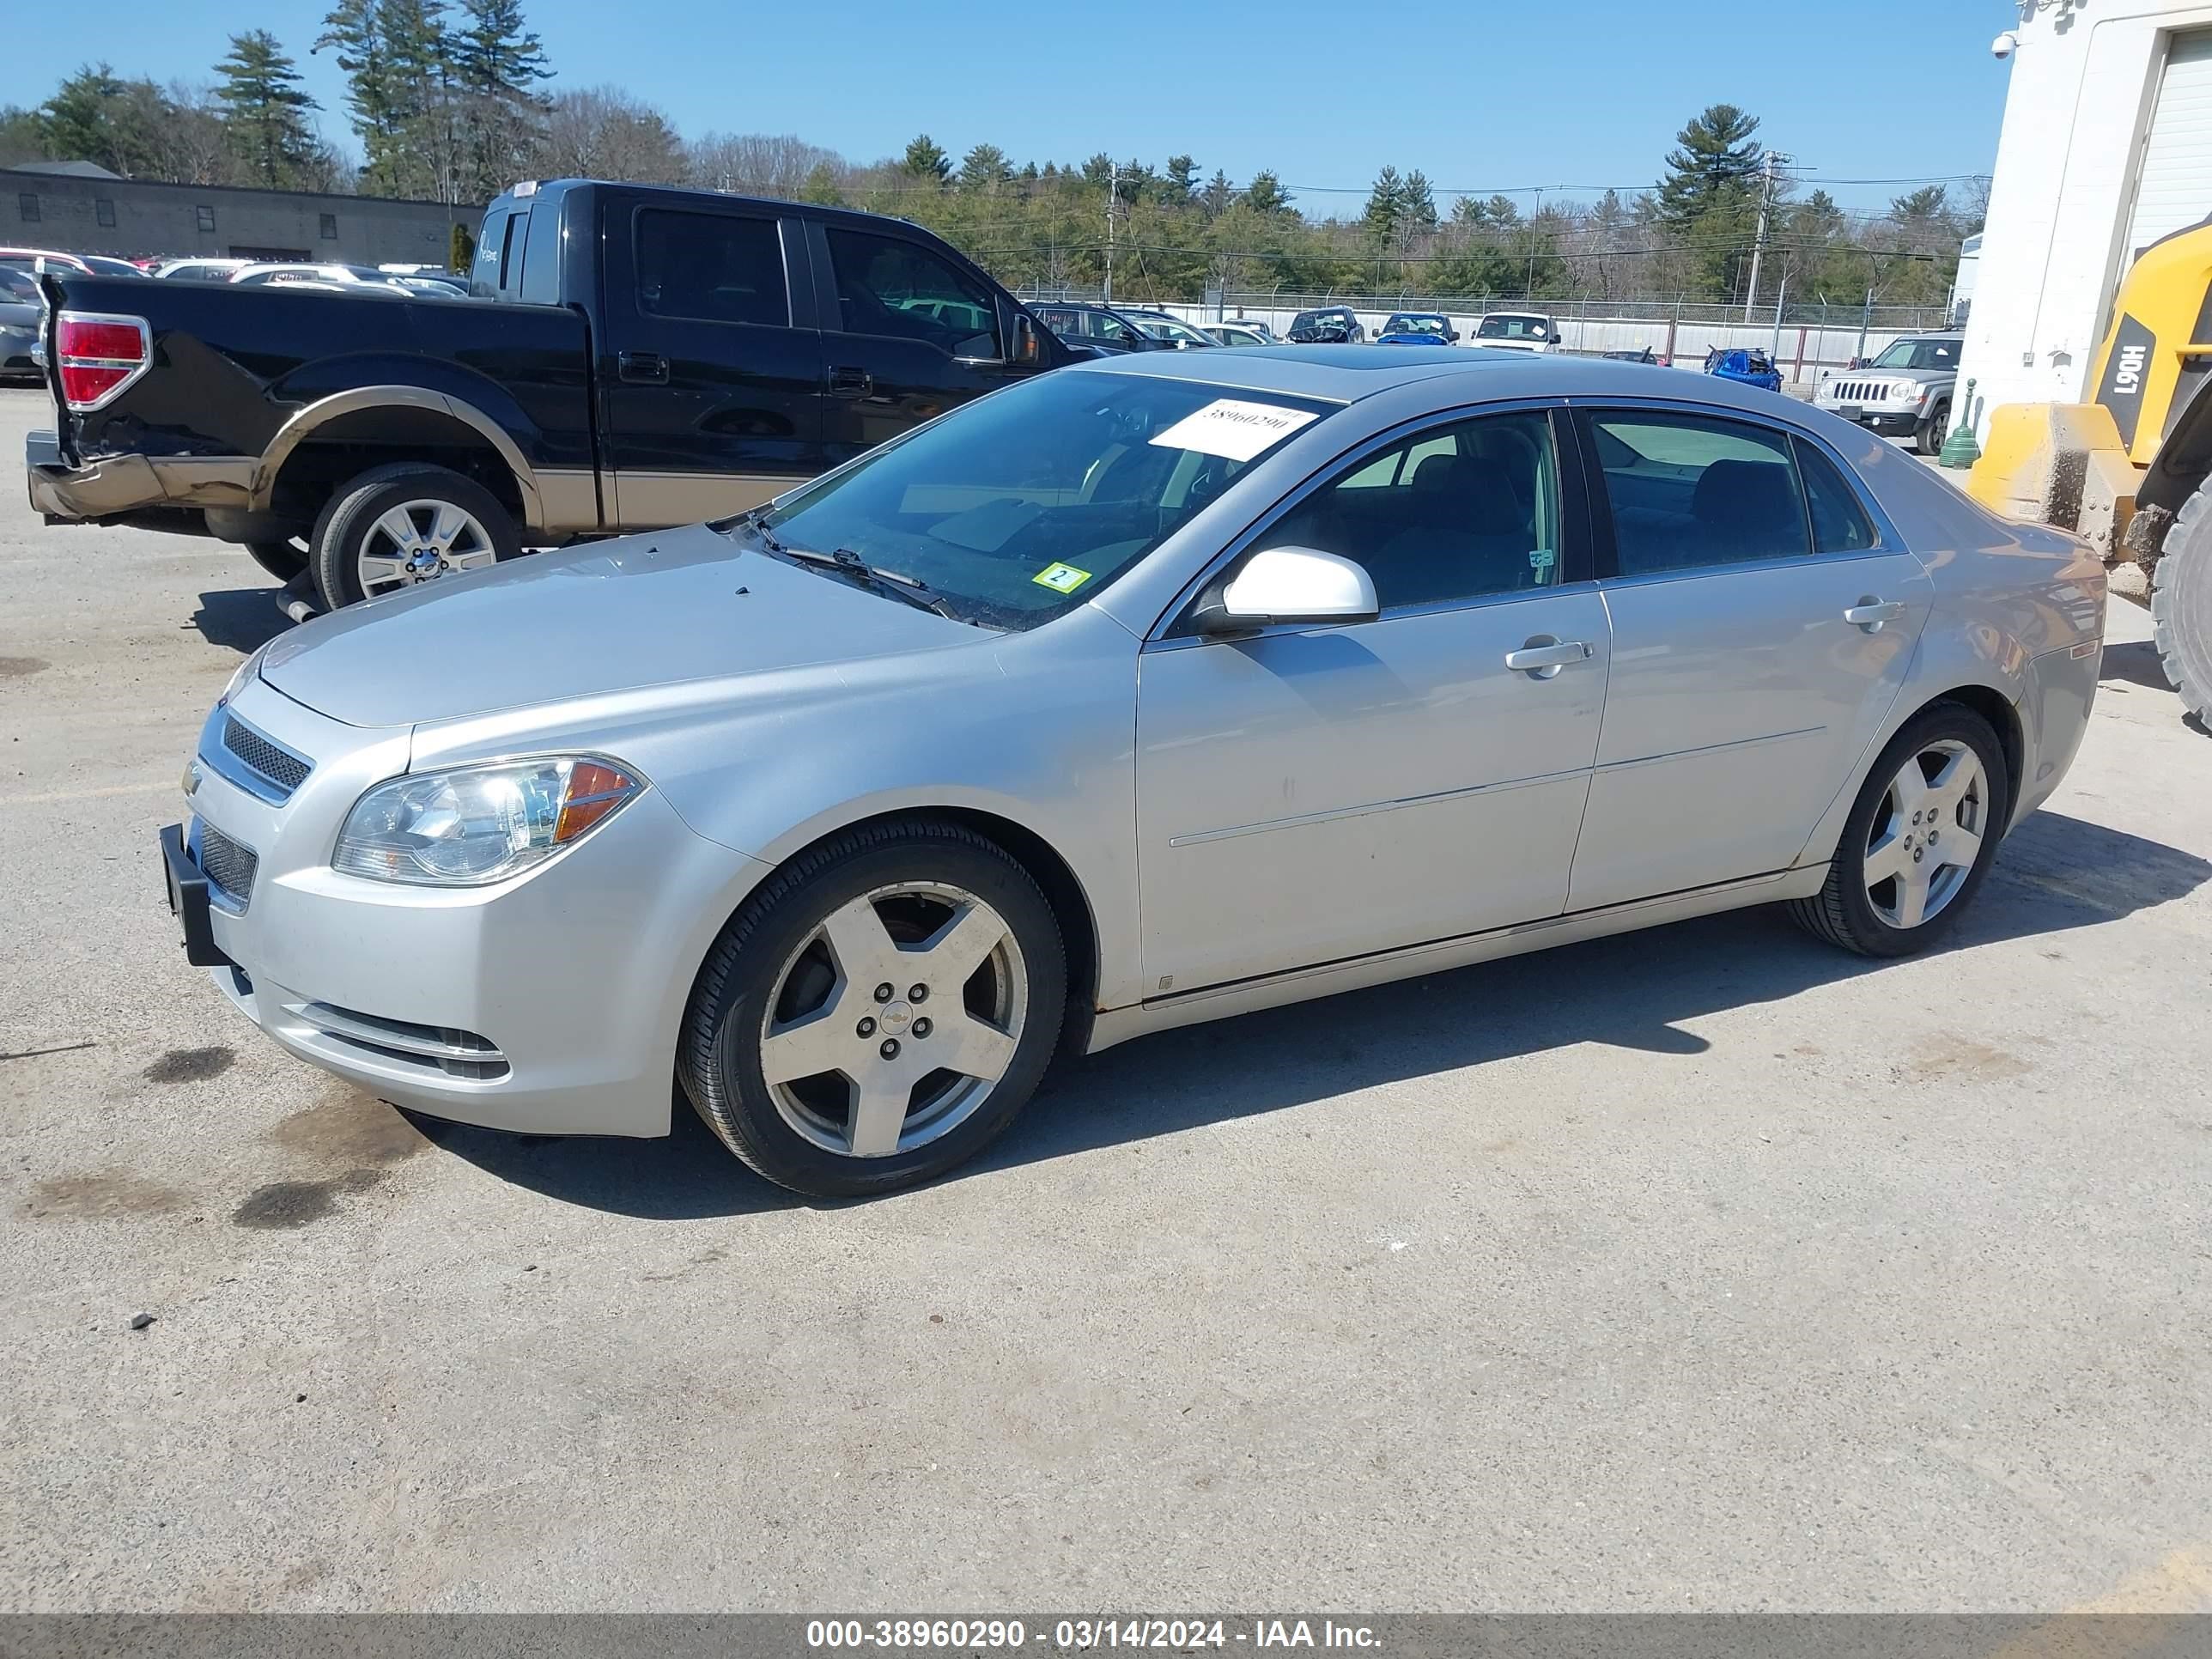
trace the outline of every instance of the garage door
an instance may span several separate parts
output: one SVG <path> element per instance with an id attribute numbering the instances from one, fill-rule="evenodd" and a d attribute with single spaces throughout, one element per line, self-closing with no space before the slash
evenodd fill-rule
<path id="1" fill-rule="evenodd" d="M 2212 213 L 2212 30 L 2177 34 L 2172 40 L 2143 154 L 2128 245 L 2131 254 L 2172 232 L 2204 222 Z"/>

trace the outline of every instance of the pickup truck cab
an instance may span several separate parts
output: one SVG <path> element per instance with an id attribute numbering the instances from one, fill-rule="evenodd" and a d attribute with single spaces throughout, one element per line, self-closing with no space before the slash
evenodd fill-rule
<path id="1" fill-rule="evenodd" d="M 245 545 L 280 580 L 307 571 L 330 608 L 550 544 L 695 521 L 749 509 L 962 402 L 1076 356 L 979 268 L 930 232 L 901 221 L 813 205 L 690 191 L 566 180 L 516 186 L 486 209 L 466 302 L 229 283 L 152 283 L 51 272 L 45 277 L 56 427 L 27 441 L 29 497 L 48 521 L 125 522 L 208 532 Z"/>

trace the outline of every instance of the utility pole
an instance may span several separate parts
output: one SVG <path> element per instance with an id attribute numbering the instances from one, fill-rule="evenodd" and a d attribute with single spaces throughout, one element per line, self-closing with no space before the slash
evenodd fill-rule
<path id="1" fill-rule="evenodd" d="M 1770 218 L 1778 179 L 1778 165 L 1791 159 L 1771 149 L 1765 153 L 1762 179 L 1759 217 L 1747 295 L 1744 320 L 1747 323 L 1753 320 L 1763 255 L 1768 242 Z"/>
<path id="2" fill-rule="evenodd" d="M 1107 207 L 1107 240 L 1103 289 L 1103 301 L 1110 306 L 1113 299 L 1113 272 L 1118 190 L 1118 163 L 1109 161 L 1109 186 Z"/>

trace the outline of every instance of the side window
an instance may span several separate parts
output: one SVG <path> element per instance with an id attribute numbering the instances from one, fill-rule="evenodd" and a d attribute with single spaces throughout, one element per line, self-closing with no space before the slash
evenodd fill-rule
<path id="1" fill-rule="evenodd" d="M 471 293 L 477 297 L 495 297 L 498 294 L 501 270 L 511 214 L 502 211 L 487 216 L 481 227 L 470 280 Z"/>
<path id="2" fill-rule="evenodd" d="M 1759 426 L 1690 414 L 1621 411 L 1591 416 L 1590 425 L 1611 509 L 1620 575 L 1635 576 L 1809 554 L 1805 508 L 1786 435 Z"/>
<path id="3" fill-rule="evenodd" d="M 652 315 L 715 322 L 790 326 L 790 310 L 780 233 L 775 220 L 645 207 L 635 215 L 637 300 L 641 311 Z"/>
<path id="4" fill-rule="evenodd" d="M 1816 551 L 1822 555 L 1871 549 L 1879 539 L 1860 500 L 1826 456 L 1801 438 L 1793 441 L 1799 470 L 1804 483 Z"/>
<path id="5" fill-rule="evenodd" d="M 836 276 L 842 326 L 846 331 L 915 339 L 962 358 L 995 359 L 1003 356 L 994 295 L 927 249 L 902 240 L 834 227 L 826 231 Z"/>
<path id="6" fill-rule="evenodd" d="M 1358 462 L 1310 494 L 1267 533 L 1260 546 L 1310 546 L 1353 559 L 1370 571 L 1384 611 L 1551 586 L 1561 580 L 1559 480 L 1550 420 L 1540 410 L 1481 417 L 1428 430 Z"/>
<path id="7" fill-rule="evenodd" d="M 519 299 L 528 303 L 558 304 L 561 297 L 560 233 L 562 202 L 542 198 L 532 212 L 525 238 L 522 267 L 519 283 Z"/>

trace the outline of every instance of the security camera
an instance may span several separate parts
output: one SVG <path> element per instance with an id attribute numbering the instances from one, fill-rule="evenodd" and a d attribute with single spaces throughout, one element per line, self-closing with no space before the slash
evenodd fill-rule
<path id="1" fill-rule="evenodd" d="M 2017 49 L 2020 44 L 2017 33 L 2008 31 L 1996 36 L 1991 44 L 1990 48 L 1993 57 L 2001 61 L 2009 58 Z"/>

